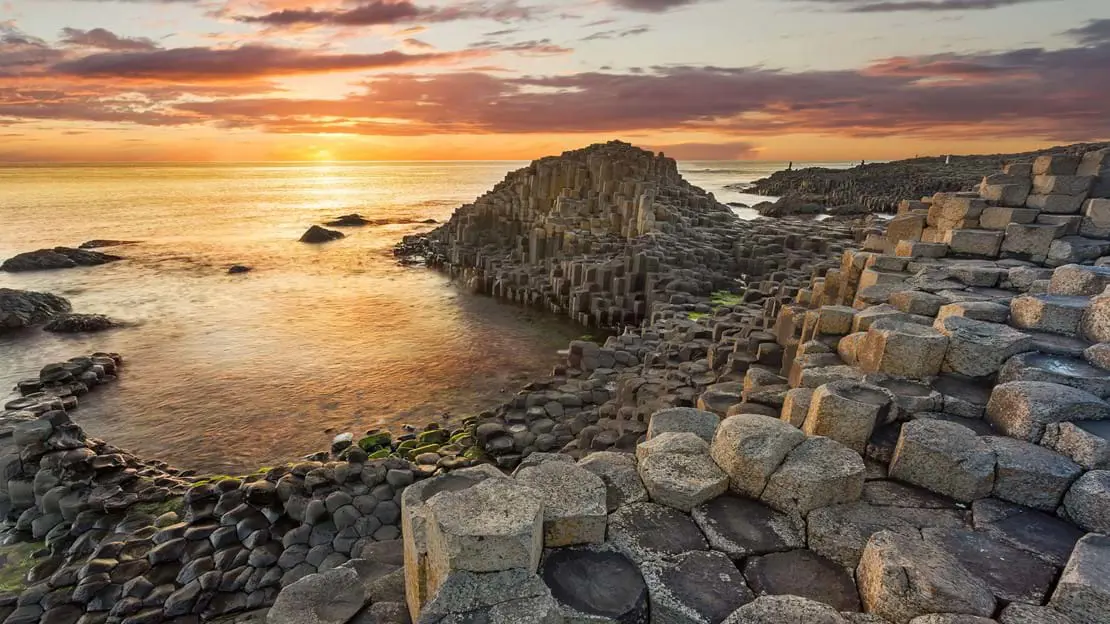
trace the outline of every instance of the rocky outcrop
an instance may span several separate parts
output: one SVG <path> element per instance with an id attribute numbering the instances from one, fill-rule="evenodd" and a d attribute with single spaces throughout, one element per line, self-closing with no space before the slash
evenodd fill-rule
<path id="1" fill-rule="evenodd" d="M 299 241 L 305 243 L 317 244 L 324 243 L 344 238 L 344 234 L 340 232 L 313 225 L 302 235 Z"/>
<path id="2" fill-rule="evenodd" d="M 17 272 L 71 268 L 82 266 L 95 266 L 124 259 L 120 256 L 93 251 L 63 247 L 56 247 L 52 249 L 42 249 L 35 251 L 22 253 L 6 260 L 0 265 L 0 271 Z"/>
<path id="3" fill-rule="evenodd" d="M 117 323 L 107 316 L 98 314 L 63 314 L 52 319 L 42 328 L 46 331 L 58 333 L 82 333 L 103 331 L 117 326 Z"/>
<path id="4" fill-rule="evenodd" d="M 46 322 L 56 315 L 68 313 L 72 309 L 70 303 L 65 299 L 59 296 L 51 294 L 0 288 L 0 333 Z"/>
<path id="5" fill-rule="evenodd" d="M 1106 144 L 1077 144 L 1024 153 L 988 155 L 952 156 L 946 164 L 946 157 L 925 157 L 882 163 L 865 164 L 845 170 L 828 169 L 819 167 L 784 170 L 742 188 L 746 192 L 790 198 L 790 202 L 797 204 L 806 203 L 832 207 L 850 205 L 860 206 L 867 212 L 893 212 L 902 199 L 929 196 L 939 192 L 972 191 L 984 176 L 994 173 L 1010 162 L 1030 162 L 1040 156 L 1054 154 L 1078 154 L 1108 146 Z"/>

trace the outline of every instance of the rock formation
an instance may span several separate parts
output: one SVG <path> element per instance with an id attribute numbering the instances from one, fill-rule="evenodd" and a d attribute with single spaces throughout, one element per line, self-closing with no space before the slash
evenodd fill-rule
<path id="1" fill-rule="evenodd" d="M 305 243 L 319 244 L 341 239 L 345 237 L 343 233 L 336 231 L 327 229 L 313 224 L 301 237 L 299 241 Z"/>
<path id="2" fill-rule="evenodd" d="M 643 316 L 601 344 L 575 340 L 564 365 L 454 431 L 336 436 L 330 451 L 241 478 L 198 476 L 141 460 L 86 437 L 69 418 L 82 384 L 107 380 L 115 358 L 98 355 L 44 368 L 3 415 L 13 434 L 0 437 L 0 498 L 18 538 L 46 540 L 20 591 L 0 596 L 7 623 L 62 621 L 139 623 L 230 619 L 236 622 L 668 622 L 691 623 L 1091 624 L 1110 621 L 1110 403 L 1110 268 L 1110 239 L 1093 236 L 1110 189 L 1110 151 L 1039 160 L 984 179 L 977 196 L 951 192 L 908 204 L 886 230 L 789 220 L 740 223 L 671 173 L 673 161 L 610 143 L 533 163 L 425 238 L 408 239 L 399 253 L 420 254 L 483 291 L 605 325 Z M 173 499 L 173 513 L 148 504 Z"/>
<path id="3" fill-rule="evenodd" d="M 54 294 L 0 288 L 0 333 L 46 322 L 56 315 L 71 312 L 71 306 L 68 300 Z"/>
<path id="4" fill-rule="evenodd" d="M 82 333 L 103 331 L 117 326 L 116 322 L 104 315 L 98 314 L 63 314 L 52 319 L 42 328 L 46 331 L 60 333 Z"/>
<path id="5" fill-rule="evenodd" d="M 0 265 L 0 271 L 16 272 L 71 268 L 82 266 L 93 266 L 124 259 L 120 256 L 93 251 L 63 247 L 56 247 L 52 249 L 42 249 L 35 251 L 22 253 L 6 260 Z"/>

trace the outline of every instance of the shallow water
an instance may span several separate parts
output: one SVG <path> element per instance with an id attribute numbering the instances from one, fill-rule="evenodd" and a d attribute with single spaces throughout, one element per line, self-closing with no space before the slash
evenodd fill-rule
<path id="1" fill-rule="evenodd" d="M 521 163 L 377 163 L 301 165 L 83 166 L 0 168 L 0 258 L 39 248 L 102 239 L 135 240 L 139 243 L 104 250 L 127 257 L 124 261 L 96 267 L 18 274 L 0 273 L 0 286 L 53 292 L 69 298 L 78 312 L 108 314 L 128 326 L 93 335 L 63 336 L 30 329 L 0 338 L 0 389 L 36 373 L 42 365 L 97 350 L 121 352 L 126 362 L 119 381 L 83 398 L 75 419 L 92 434 L 142 455 L 164 459 L 180 467 L 222 472 L 248 470 L 328 447 L 329 433 L 464 417 L 493 406 L 527 380 L 548 373 L 568 341 L 585 332 L 567 321 L 459 291 L 445 276 L 424 269 L 397 267 L 389 252 L 400 236 L 436 227 L 410 223 L 342 229 L 348 238 L 319 246 L 296 242 L 307 226 L 350 212 L 393 221 L 446 220 L 454 209 L 484 192 Z M 723 186 L 751 178 L 740 163 L 690 163 L 688 177 L 727 201 L 736 201 Z M 255 269 L 246 275 L 225 274 L 231 264 L 247 264 Z"/>

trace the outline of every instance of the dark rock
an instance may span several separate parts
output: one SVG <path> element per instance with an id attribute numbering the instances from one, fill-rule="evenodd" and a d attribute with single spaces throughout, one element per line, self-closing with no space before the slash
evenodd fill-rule
<path id="1" fill-rule="evenodd" d="M 804 546 L 805 541 L 802 527 L 789 517 L 774 510 L 762 503 L 751 499 L 730 495 L 724 495 L 694 509 L 692 515 L 714 549 L 725 553 L 735 560 L 750 556 L 790 550 Z"/>
<path id="2" fill-rule="evenodd" d="M 651 616 L 653 621 L 714 623 L 721 622 L 735 610 L 754 599 L 754 595 L 744 582 L 743 576 L 728 557 L 715 551 L 704 552 L 697 551 L 685 553 L 667 561 L 654 561 L 644 564 L 643 571 L 651 598 Z"/>
<path id="3" fill-rule="evenodd" d="M 926 528 L 921 531 L 925 541 L 950 553 L 974 575 L 985 581 L 997 598 L 1005 602 L 1043 603 L 1056 574 L 1055 568 L 1032 555 L 1007 545 L 983 532 L 960 529 L 940 529 Z"/>
<path id="4" fill-rule="evenodd" d="M 340 232 L 332 230 L 328 230 L 319 226 L 313 225 L 305 232 L 299 240 L 305 243 L 323 243 L 345 238 L 344 234 Z"/>
<path id="5" fill-rule="evenodd" d="M 66 314 L 53 318 L 42 328 L 46 331 L 60 333 L 77 333 L 102 331 L 116 326 L 115 322 L 107 316 L 98 314 Z"/>
<path id="6" fill-rule="evenodd" d="M 252 267 L 237 264 L 229 267 L 227 271 L 228 274 L 241 274 L 249 272 L 252 270 Z"/>
<path id="7" fill-rule="evenodd" d="M 796 595 L 830 605 L 841 611 L 860 611 L 861 607 L 858 594 L 852 578 L 846 569 L 837 563 L 810 550 L 801 549 L 748 558 L 745 563 L 743 571 L 749 587 L 756 595 Z"/>
<path id="8" fill-rule="evenodd" d="M 0 266 L 0 271 L 17 272 L 69 268 L 80 266 L 93 266 L 124 259 L 120 256 L 92 251 L 62 247 L 57 247 L 52 249 L 41 249 L 36 251 L 19 254 L 3 262 Z"/>
<path id="9" fill-rule="evenodd" d="M 647 587 L 641 574 L 636 565 L 623 555 L 617 552 L 584 547 L 555 549 L 547 553 L 539 572 L 555 599 L 576 612 L 598 617 L 622 624 L 637 624 L 646 623 L 648 618 L 648 598 Z"/>
<path id="10" fill-rule="evenodd" d="M 45 322 L 56 315 L 70 312 L 72 308 L 69 302 L 64 298 L 51 294 L 0 288 L 0 333 L 28 326 Z"/>
<path id="11" fill-rule="evenodd" d="M 995 499 L 990 498 L 977 501 L 972 506 L 974 528 L 1011 546 L 1030 553 L 1049 564 L 1059 567 L 1065 566 L 1076 542 L 1085 534 L 1081 529 L 1063 520 L 1029 508 Z"/>
<path id="12" fill-rule="evenodd" d="M 78 248 L 81 249 L 94 249 L 118 246 L 133 244 L 137 243 L 137 241 L 128 241 L 104 239 L 95 239 L 81 244 Z"/>
<path id="13" fill-rule="evenodd" d="M 673 556 L 696 550 L 708 550 L 709 545 L 697 526 L 689 516 L 675 509 L 652 503 L 636 503 L 625 506 L 609 516 L 609 540 L 628 553 L 636 561 L 652 560 L 667 556 Z"/>
<path id="14" fill-rule="evenodd" d="M 366 219 L 357 213 L 351 213 L 353 214 L 344 215 L 332 220 L 326 221 L 325 224 L 330 227 L 352 227 L 363 226 L 371 223 L 371 221 Z"/>

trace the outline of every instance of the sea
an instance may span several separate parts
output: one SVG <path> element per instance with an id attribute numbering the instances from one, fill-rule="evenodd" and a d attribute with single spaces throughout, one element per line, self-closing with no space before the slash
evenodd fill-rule
<path id="1" fill-rule="evenodd" d="M 402 236 L 435 228 L 422 220 L 442 221 L 526 162 L 369 162 L 288 164 L 23 165 L 0 168 L 0 260 L 24 251 L 101 239 L 135 241 L 109 250 L 127 259 L 96 267 L 26 273 L 0 273 L 0 287 L 50 292 L 69 298 L 76 312 L 107 314 L 123 325 L 97 334 L 59 335 L 33 328 L 0 336 L 0 395 L 47 364 L 96 351 L 119 352 L 125 361 L 117 381 L 82 397 L 73 417 L 88 433 L 139 455 L 206 472 L 243 473 L 327 448 L 334 434 L 439 422 L 448 425 L 501 403 L 531 379 L 550 373 L 568 342 L 591 332 L 562 318 L 465 292 L 446 275 L 425 268 L 398 266 L 390 251 Z M 744 194 L 742 185 L 786 167 L 786 163 L 693 162 L 679 166 L 689 181 L 714 193 L 719 201 L 750 205 L 768 198 Z M 321 246 L 297 241 L 309 226 L 355 211 L 378 224 L 343 230 L 348 237 Z M 248 274 L 228 275 L 234 263 L 253 267 Z M 737 204 L 737 215 L 752 219 L 756 213 Z"/>

